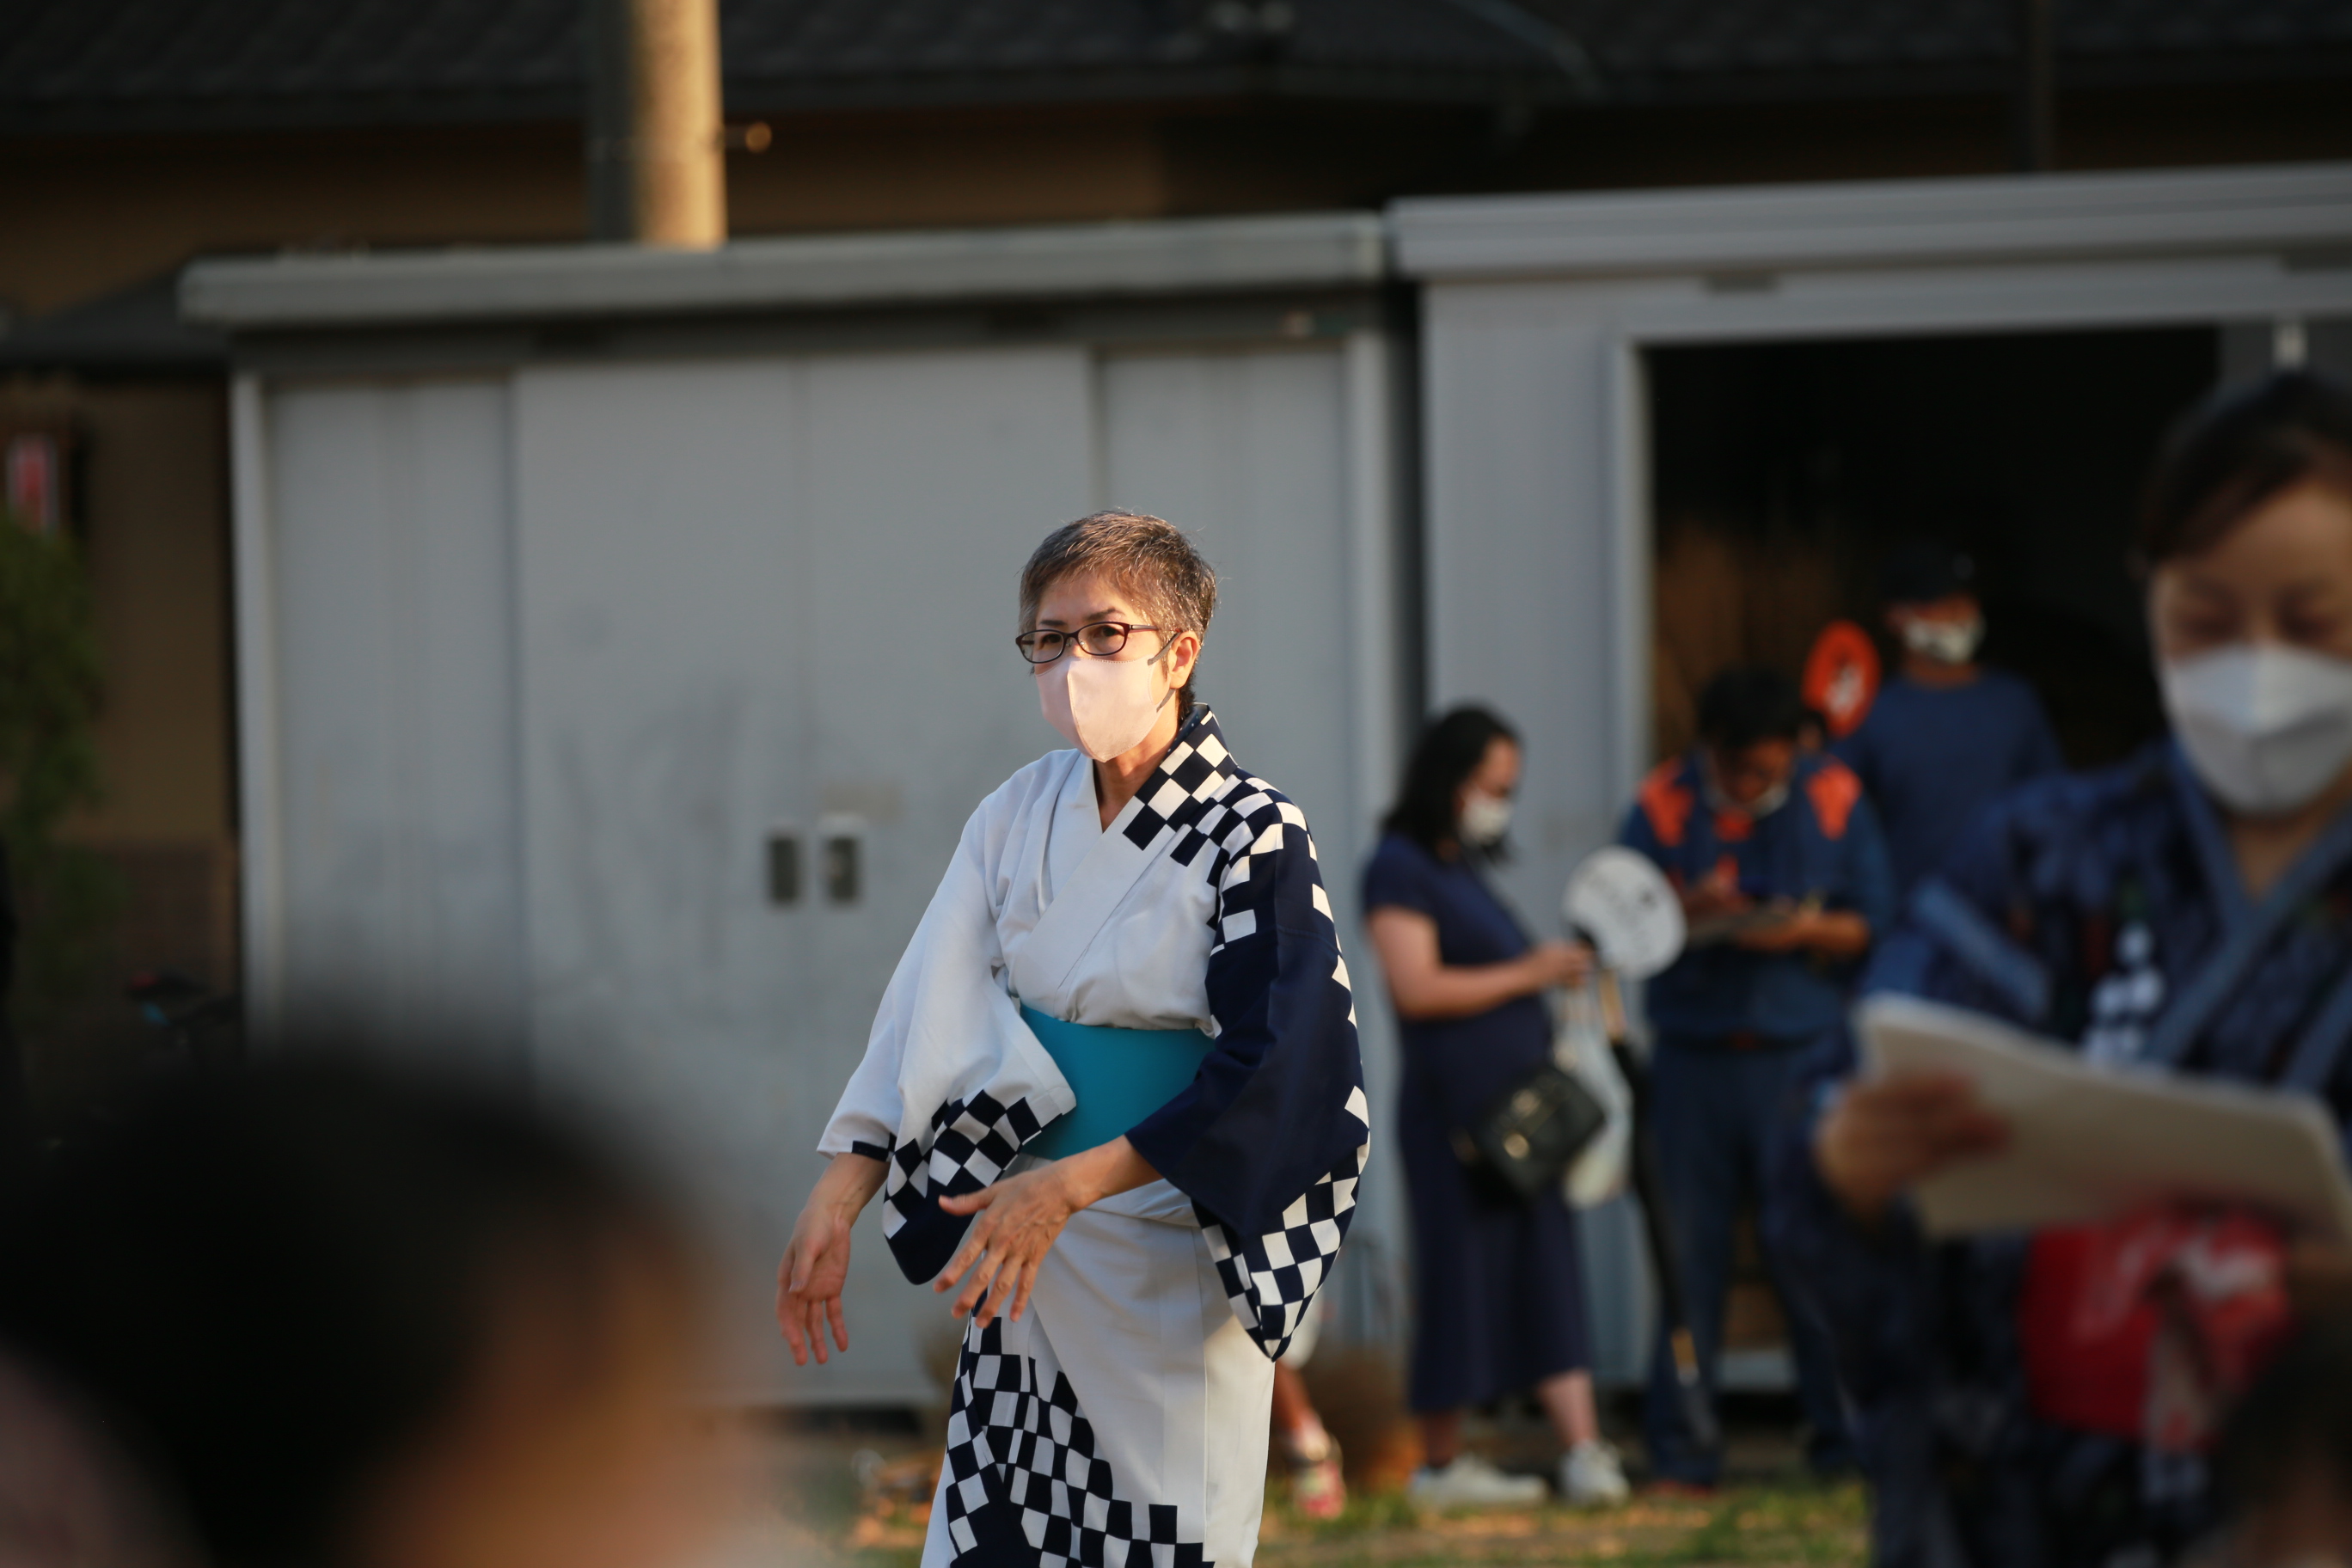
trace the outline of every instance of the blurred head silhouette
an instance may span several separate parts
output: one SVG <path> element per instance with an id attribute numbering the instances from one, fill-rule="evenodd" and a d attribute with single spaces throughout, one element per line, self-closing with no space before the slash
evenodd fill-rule
<path id="1" fill-rule="evenodd" d="M 2231 1518 L 2226 1548 L 2215 1560 L 2232 1568 L 2323 1568 L 2352 1563 L 2352 1321 L 2339 1310 L 2311 1320 L 2246 1392 L 2224 1427 L 2215 1460 L 2216 1477 Z"/>
<path id="2" fill-rule="evenodd" d="M 60 1393 L 5 1359 L 0 1359 L 0 1568 L 199 1568 L 185 1536 L 131 1465 L 110 1443 L 102 1427 Z"/>
<path id="3" fill-rule="evenodd" d="M 320 1056 L 295 1054 L 249 1074 L 172 1087 L 68 1145 L 10 1214 L 0 1235 L 0 1347 L 49 1388 L 63 1390 L 145 1478 L 193 1559 L 224 1568 L 648 1568 L 687 1550 L 701 1511 L 682 1396 L 697 1369 L 697 1261 L 674 1213 L 600 1142 L 497 1097 Z"/>

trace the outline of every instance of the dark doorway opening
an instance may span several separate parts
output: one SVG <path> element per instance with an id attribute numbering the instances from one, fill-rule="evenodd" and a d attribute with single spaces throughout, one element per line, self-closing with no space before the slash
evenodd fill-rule
<path id="1" fill-rule="evenodd" d="M 1715 673 L 1735 663 L 1769 663 L 1796 677 L 1822 626 L 1843 617 L 1872 630 L 1889 670 L 1896 660 L 1882 618 L 1878 574 L 1888 547 L 1911 537 L 1938 540 L 1969 555 L 1988 626 L 1984 659 L 2024 677 L 2036 688 L 2071 765 L 2092 766 L 2121 758 L 2163 728 L 2128 549 L 2145 471 L 2170 422 L 2217 381 L 2222 356 L 2219 330 L 2189 329 L 1716 345 L 1654 349 L 1647 356 L 1655 556 L 1655 737 L 1662 756 L 1693 743 L 1696 694 Z M 1754 1354 L 1781 1347 L 1786 1331 L 1752 1242 L 1744 1240 L 1725 1323 L 1726 1351 Z"/>
<path id="2" fill-rule="evenodd" d="M 1822 625 L 1843 616 L 1885 637 L 1878 597 L 1878 565 L 1890 544 L 1917 535 L 1949 542 L 1971 556 L 1989 628 L 1983 657 L 2032 680 L 2074 766 L 2118 759 L 2163 728 L 2127 552 L 2145 469 L 2170 421 L 2217 381 L 2221 335 L 2214 329 L 2165 329 L 1657 348 L 1648 353 L 1656 553 L 1656 734 L 1662 754 L 1690 743 L 1695 694 L 1716 671 L 1737 661 L 1767 662 L 1796 674 Z"/>

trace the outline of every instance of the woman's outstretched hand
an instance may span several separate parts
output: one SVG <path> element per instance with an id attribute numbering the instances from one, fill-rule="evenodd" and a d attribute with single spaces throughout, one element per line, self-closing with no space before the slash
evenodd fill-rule
<path id="1" fill-rule="evenodd" d="M 1984 1108 L 1968 1079 L 1949 1073 L 1918 1073 L 1852 1083 L 1824 1116 L 1814 1138 L 1814 1160 L 1824 1183 L 1858 1223 L 1874 1227 L 1896 1194 L 1958 1160 L 1995 1151 L 2006 1142 L 2009 1129 L 2000 1117 Z"/>
<path id="2" fill-rule="evenodd" d="M 940 1207 L 949 1214 L 978 1215 L 951 1260 L 933 1285 L 941 1294 L 962 1284 L 950 1309 L 955 1317 L 973 1316 L 983 1327 L 1002 1314 L 1017 1322 L 1024 1312 L 1043 1258 L 1072 1215 L 1096 1202 L 1157 1179 L 1157 1173 L 1124 1137 L 1005 1179 L 978 1192 L 940 1200 Z"/>
<path id="3" fill-rule="evenodd" d="M 845 1353 L 849 1345 L 842 1302 L 851 1249 L 851 1231 L 856 1216 L 881 1184 L 887 1169 L 884 1163 L 858 1153 L 835 1156 L 813 1191 L 797 1221 L 779 1271 L 777 1318 L 796 1365 L 806 1365 L 812 1350 L 819 1364 L 829 1361 L 825 1332 L 829 1327 L 835 1346 Z"/>

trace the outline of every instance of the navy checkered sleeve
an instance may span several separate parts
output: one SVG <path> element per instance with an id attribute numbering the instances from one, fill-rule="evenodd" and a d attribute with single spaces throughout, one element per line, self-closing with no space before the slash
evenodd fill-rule
<path id="1" fill-rule="evenodd" d="M 1215 936 L 1206 982 L 1218 1046 L 1192 1086 L 1128 1134 L 1142 1156 L 1195 1203 L 1236 1315 L 1269 1355 L 1279 1356 L 1334 1260 L 1352 1216 L 1370 1137 L 1349 983 L 1311 836 L 1299 807 L 1261 782 L 1237 772 L 1177 849 L 1213 857 L 1205 868 L 1218 890 Z"/>

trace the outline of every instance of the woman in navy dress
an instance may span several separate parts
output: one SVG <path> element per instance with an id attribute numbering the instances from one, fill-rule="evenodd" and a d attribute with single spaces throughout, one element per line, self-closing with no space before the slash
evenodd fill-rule
<path id="1" fill-rule="evenodd" d="M 1516 733 L 1491 712 L 1462 707 L 1434 723 L 1418 743 L 1363 881 L 1367 922 L 1401 1023 L 1405 1067 L 1397 1123 L 1412 1208 L 1417 1314 L 1409 1400 L 1422 1425 L 1426 1462 L 1410 1484 L 1415 1500 L 1442 1504 L 1534 1502 L 1543 1495 L 1539 1479 L 1505 1475 L 1460 1447 L 1461 1411 L 1533 1388 L 1565 1447 L 1559 1489 L 1569 1501 L 1614 1500 L 1626 1491 L 1615 1453 L 1600 1439 L 1590 1371 L 1575 1216 L 1556 1189 L 1528 1203 L 1486 1191 L 1454 1152 L 1454 1135 L 1551 1053 L 1552 1025 L 1544 993 L 1584 979 L 1591 954 L 1574 943 L 1531 941 L 1486 883 L 1480 868 L 1498 856 L 1521 762 Z"/>

